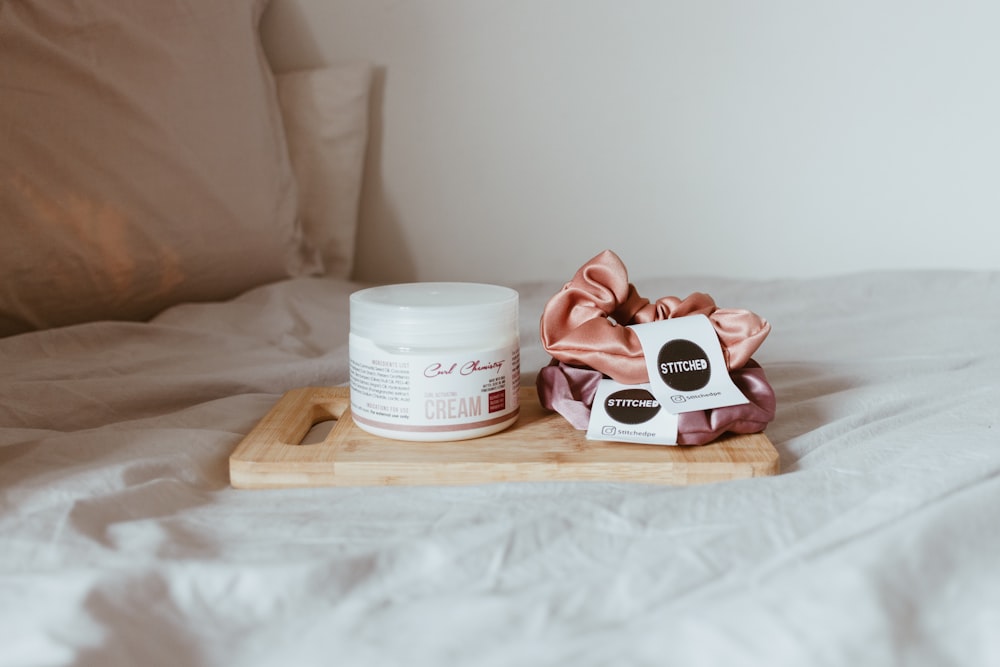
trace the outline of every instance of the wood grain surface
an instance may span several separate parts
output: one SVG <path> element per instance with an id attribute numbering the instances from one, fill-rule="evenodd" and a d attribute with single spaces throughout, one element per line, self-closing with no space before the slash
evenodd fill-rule
<path id="1" fill-rule="evenodd" d="M 506 482 L 575 481 L 604 481 L 686 485 L 772 475 L 779 473 L 779 454 L 765 434 L 727 436 L 708 445 L 694 446 L 641 445 L 587 440 L 583 431 L 574 430 L 561 416 L 540 407 L 534 387 L 521 389 L 519 421 L 505 431 L 477 439 L 443 442 L 419 442 L 387 439 L 364 432 L 351 419 L 348 387 L 308 387 L 288 391 L 237 446 L 230 458 L 231 486 L 244 489 L 333 486 L 390 485 L 452 485 Z M 335 418 L 336 423 L 322 443 L 299 444 L 315 424 Z"/>

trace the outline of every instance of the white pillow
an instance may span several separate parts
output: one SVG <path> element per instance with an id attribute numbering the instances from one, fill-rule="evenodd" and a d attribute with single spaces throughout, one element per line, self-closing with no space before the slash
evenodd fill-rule
<path id="1" fill-rule="evenodd" d="M 315 69 L 283 73 L 276 76 L 277 88 L 293 169 L 298 187 L 300 216 L 309 244 L 318 249 L 327 275 L 342 278 L 349 278 L 353 267 L 368 128 L 368 103 L 373 69 L 366 63 L 347 63 Z"/>
<path id="2" fill-rule="evenodd" d="M 298 222 L 296 189 L 273 78 L 259 41 L 258 24 L 267 0 L 136 0 L 128 2 L 101 0 L 6 0 L 0 18 L 0 335 L 99 319 L 146 319 L 175 302 L 226 299 L 265 282 L 318 271 Z"/>

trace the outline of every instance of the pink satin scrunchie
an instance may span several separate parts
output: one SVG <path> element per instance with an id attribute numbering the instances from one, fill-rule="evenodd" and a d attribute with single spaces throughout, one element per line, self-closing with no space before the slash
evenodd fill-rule
<path id="1" fill-rule="evenodd" d="M 741 368 L 729 372 L 733 381 L 750 402 L 746 404 L 678 414 L 678 445 L 700 445 L 709 443 L 726 433 L 748 434 L 762 432 L 775 415 L 776 405 L 775 394 L 761 367 L 751 359 Z M 576 429 L 583 430 L 587 428 L 597 387 L 603 375 L 594 369 L 571 366 L 554 360 L 551 364 L 541 369 L 535 380 L 541 405 L 560 414 Z"/>
<path id="2" fill-rule="evenodd" d="M 621 259 L 607 249 L 583 265 L 563 288 L 547 302 L 541 318 L 540 330 L 542 345 L 552 357 L 568 364 L 592 368 L 623 384 L 641 384 L 649 381 L 639 337 L 627 325 L 698 314 L 706 315 L 715 327 L 728 368 L 732 370 L 743 367 L 760 346 L 770 331 L 770 324 L 749 310 L 719 309 L 710 295 L 696 292 L 682 300 L 670 295 L 653 303 L 639 295 L 628 279 L 627 271 Z"/>

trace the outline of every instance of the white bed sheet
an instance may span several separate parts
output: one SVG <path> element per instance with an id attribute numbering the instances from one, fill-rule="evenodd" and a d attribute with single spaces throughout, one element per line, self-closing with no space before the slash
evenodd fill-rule
<path id="1" fill-rule="evenodd" d="M 229 303 L 177 306 L 149 323 L 97 323 L 0 339 L 0 665 L 703 665 L 992 665 L 1000 661 L 1000 272 L 893 272 L 791 281 L 748 282 L 713 278 L 661 278 L 637 285 L 649 297 L 707 290 L 721 306 L 749 308 L 770 319 L 774 330 L 757 355 L 778 395 L 778 416 L 766 431 L 781 453 L 782 475 L 686 488 L 607 483 L 503 484 L 461 487 L 235 490 L 228 485 L 228 455 L 286 389 L 347 383 L 347 295 L 359 285 L 326 279 L 298 279 L 257 289 Z M 520 284 L 524 383 L 548 360 L 537 340 L 537 316 L 558 283 Z"/>

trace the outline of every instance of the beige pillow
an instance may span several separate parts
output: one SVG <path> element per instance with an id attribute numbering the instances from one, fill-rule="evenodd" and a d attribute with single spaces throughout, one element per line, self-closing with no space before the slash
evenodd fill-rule
<path id="1" fill-rule="evenodd" d="M 277 74 L 276 83 L 293 169 L 298 187 L 300 215 L 306 236 L 312 246 L 318 249 L 327 275 L 343 278 L 349 278 L 353 267 L 368 128 L 368 104 L 372 73 L 368 63 L 346 63 L 321 68 Z"/>
<path id="2" fill-rule="evenodd" d="M 133 2 L 25 0 L 4 0 L 0 24 L 0 335 L 99 319 L 145 319 L 176 302 L 226 299 L 261 283 L 319 270 L 303 239 L 297 216 L 296 190 L 273 79 L 260 44 L 257 26 L 266 0 L 138 0 Z"/>

